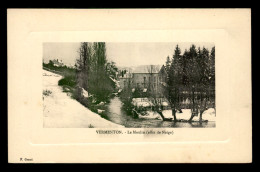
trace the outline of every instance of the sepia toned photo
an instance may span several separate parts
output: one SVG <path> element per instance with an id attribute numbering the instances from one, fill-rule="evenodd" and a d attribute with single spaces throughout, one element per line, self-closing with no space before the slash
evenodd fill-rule
<path id="1" fill-rule="evenodd" d="M 118 127 L 135 128 L 184 128 L 199 127 L 203 128 L 216 126 L 215 85 L 215 47 L 213 43 L 121 43 L 99 42 L 84 42 L 80 43 L 43 43 L 43 114 L 44 118 L 43 122 L 43 126 L 47 128 L 71 127 L 82 128 Z M 142 64 L 138 63 L 138 59 L 143 59 Z"/>

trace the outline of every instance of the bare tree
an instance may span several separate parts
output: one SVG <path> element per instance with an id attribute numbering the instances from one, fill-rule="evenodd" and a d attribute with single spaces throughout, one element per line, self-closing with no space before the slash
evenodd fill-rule
<path id="1" fill-rule="evenodd" d="M 158 73 L 159 69 L 159 66 L 151 65 L 147 68 L 147 70 L 149 74 L 148 87 L 149 96 L 149 100 L 153 103 L 153 107 L 154 111 L 155 111 L 161 116 L 163 120 L 166 120 L 162 112 L 160 97 L 158 97 L 158 84 L 157 86 L 158 80 L 158 76 L 155 76 L 155 73 Z"/>

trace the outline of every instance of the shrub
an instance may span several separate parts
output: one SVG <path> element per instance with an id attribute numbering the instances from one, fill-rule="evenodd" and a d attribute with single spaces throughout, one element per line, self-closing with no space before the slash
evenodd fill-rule
<path id="1" fill-rule="evenodd" d="M 58 85 L 62 86 L 67 85 L 65 86 L 75 87 L 76 83 L 74 79 L 73 81 L 74 78 L 70 76 L 67 77 L 66 75 L 65 77 L 60 80 L 59 79 Z"/>

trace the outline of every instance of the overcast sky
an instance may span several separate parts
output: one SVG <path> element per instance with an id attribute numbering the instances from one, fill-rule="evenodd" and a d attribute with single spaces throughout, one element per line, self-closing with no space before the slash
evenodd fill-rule
<path id="1" fill-rule="evenodd" d="M 178 44 L 180 48 L 182 53 L 183 53 L 185 49 L 189 49 L 189 48 L 193 43 L 106 43 L 107 52 L 107 56 L 108 60 L 114 61 L 119 66 L 127 66 L 148 65 L 153 64 L 155 65 L 160 64 L 164 64 L 168 55 L 172 57 L 175 48 L 177 44 Z M 77 57 L 78 59 L 78 50 L 80 46 L 80 43 L 43 43 L 43 56 L 44 62 L 48 62 L 49 60 L 56 59 L 62 60 L 65 64 L 70 65 L 74 65 Z M 204 47 L 210 50 L 214 45 L 214 43 L 194 43 L 198 47 Z"/>

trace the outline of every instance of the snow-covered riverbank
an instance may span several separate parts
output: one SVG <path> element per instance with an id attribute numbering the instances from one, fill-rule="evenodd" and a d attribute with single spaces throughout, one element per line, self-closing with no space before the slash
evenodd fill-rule
<path id="1" fill-rule="evenodd" d="M 203 120 L 214 121 L 215 123 L 216 119 L 216 114 L 214 108 L 209 108 L 209 109 L 205 111 L 202 115 Z M 182 113 L 177 112 L 176 115 L 177 119 L 189 120 L 191 116 L 191 110 L 189 109 L 182 109 Z M 164 109 L 163 114 L 165 117 L 166 118 L 173 118 L 172 113 L 172 111 L 170 110 L 165 110 Z M 199 121 L 199 115 L 193 118 L 193 121 Z"/>
<path id="2" fill-rule="evenodd" d="M 216 116 L 214 108 L 211 108 L 207 110 L 203 113 L 203 120 L 206 120 L 214 122 L 216 121 Z M 180 120 L 186 120 L 186 121 L 190 119 L 191 115 L 191 109 L 182 109 L 182 113 L 177 112 L 176 115 L 177 119 Z M 139 118 L 148 119 L 160 119 L 162 120 L 161 116 L 156 112 L 152 111 L 146 111 L 146 115 L 139 115 Z M 173 119 L 172 112 L 172 110 L 163 110 L 162 112 L 165 118 L 168 119 Z M 192 121 L 199 121 L 199 113 L 198 116 L 195 116 Z"/>
<path id="3" fill-rule="evenodd" d="M 61 76 L 45 70 L 43 70 L 43 93 L 44 91 L 43 100 L 43 126 L 46 128 L 87 128 L 91 127 L 98 128 L 114 128 L 125 127 L 111 122 L 102 118 L 97 114 L 91 111 L 69 96 L 64 92 L 60 86 L 58 86 L 58 81 L 63 77 Z"/>

